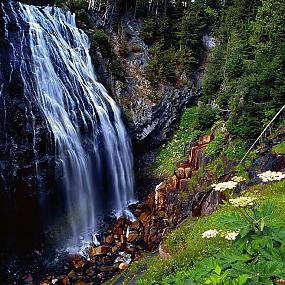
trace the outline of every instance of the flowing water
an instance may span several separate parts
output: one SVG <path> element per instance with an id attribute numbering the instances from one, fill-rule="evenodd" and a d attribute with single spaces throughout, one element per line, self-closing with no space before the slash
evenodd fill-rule
<path id="1" fill-rule="evenodd" d="M 134 200 L 133 162 L 130 141 L 121 119 L 120 111 L 113 100 L 107 93 L 104 87 L 98 82 L 89 53 L 90 42 L 86 34 L 76 27 L 75 15 L 54 7 L 47 7 L 43 8 L 11 2 L 2 5 L 5 27 L 5 38 L 9 42 L 14 58 L 20 59 L 20 66 L 13 66 L 17 61 L 11 61 L 11 70 L 19 68 L 24 88 L 24 95 L 32 104 L 36 104 L 43 116 L 49 131 L 58 166 L 62 171 L 61 179 L 63 187 L 69 225 L 72 230 L 73 243 L 80 237 L 91 238 L 97 226 L 99 213 L 103 210 L 112 210 L 118 213 L 123 211 L 129 202 Z M 32 124 L 35 130 L 33 136 L 37 136 L 36 119 Z M 35 145 L 34 152 L 35 160 L 37 156 L 37 150 Z M 17 26 L 11 30 L 10 26 L 12 22 Z"/>

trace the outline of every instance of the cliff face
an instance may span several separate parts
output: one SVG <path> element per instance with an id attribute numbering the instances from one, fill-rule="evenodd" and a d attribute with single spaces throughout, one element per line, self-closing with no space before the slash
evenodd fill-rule
<path id="1" fill-rule="evenodd" d="M 78 14 L 78 25 L 88 33 L 90 38 L 94 39 L 98 30 L 103 31 L 107 35 L 110 43 L 113 55 L 112 56 L 106 55 L 106 50 L 99 45 L 96 39 L 92 41 L 91 54 L 100 80 L 109 91 L 121 107 L 129 133 L 135 145 L 143 145 L 144 149 L 156 147 L 160 145 L 168 138 L 176 123 L 186 106 L 198 95 L 201 84 L 201 79 L 205 71 L 204 67 L 200 68 L 193 73 L 190 79 L 185 79 L 185 82 L 174 85 L 170 85 L 157 83 L 157 87 L 153 87 L 146 77 L 146 68 L 150 59 L 150 47 L 140 38 L 140 32 L 142 24 L 140 20 L 135 19 L 127 14 L 118 20 L 115 14 L 110 16 L 109 21 L 103 22 L 98 15 L 98 12 L 82 10 Z M 113 65 L 114 59 L 121 65 L 122 75 L 116 76 Z M 112 24 L 114 20 L 121 23 L 116 25 L 116 29 Z"/>

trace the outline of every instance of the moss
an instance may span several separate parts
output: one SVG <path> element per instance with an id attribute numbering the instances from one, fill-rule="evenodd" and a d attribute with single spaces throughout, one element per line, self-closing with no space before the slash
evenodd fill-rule
<path id="1" fill-rule="evenodd" d="M 224 174 L 225 170 L 224 162 L 221 156 L 219 156 L 219 157 L 211 161 L 207 166 L 207 168 L 211 173 L 214 179 L 215 180 L 217 181 L 221 175 L 222 176 Z"/>
<path id="2" fill-rule="evenodd" d="M 246 149 L 245 146 L 244 141 L 240 140 L 237 140 L 235 141 L 227 146 L 227 147 L 224 151 L 225 156 L 229 159 L 231 160 L 238 161 L 242 159 L 246 153 Z"/>
<path id="3" fill-rule="evenodd" d="M 249 180 L 249 175 L 246 169 L 247 169 L 246 165 L 239 164 L 233 168 L 233 170 L 237 176 L 245 178 L 247 180 Z M 248 160 L 245 162 L 246 163 Z"/>
<path id="4" fill-rule="evenodd" d="M 277 145 L 273 146 L 272 151 L 274 154 L 285 155 L 285 141 L 278 143 Z"/>
<path id="5" fill-rule="evenodd" d="M 158 102 L 161 96 L 160 95 L 156 90 L 152 90 L 148 95 L 148 99 L 155 103 Z"/>
<path id="6" fill-rule="evenodd" d="M 192 177 L 191 178 L 189 182 L 188 181 L 189 190 L 194 193 L 195 192 L 195 188 L 196 188 L 199 182 L 198 176 L 194 176 Z"/>
<path id="7" fill-rule="evenodd" d="M 222 151 L 225 143 L 225 139 L 223 134 L 219 134 L 210 142 L 206 150 L 205 151 L 205 155 L 208 157 L 214 158 L 218 156 Z"/>

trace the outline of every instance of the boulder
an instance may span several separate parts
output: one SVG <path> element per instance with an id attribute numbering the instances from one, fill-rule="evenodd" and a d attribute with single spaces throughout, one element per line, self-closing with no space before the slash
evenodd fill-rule
<path id="1" fill-rule="evenodd" d="M 71 265 L 76 269 L 84 267 L 85 263 L 86 265 L 86 260 L 81 255 L 77 254 L 75 255 L 71 255 L 70 258 Z"/>
<path id="2" fill-rule="evenodd" d="M 169 259 L 171 257 L 169 252 L 167 250 L 164 244 L 161 243 L 159 246 L 159 254 L 160 258 L 165 259 Z"/>
<path id="3" fill-rule="evenodd" d="M 127 241 L 130 242 L 134 242 L 138 237 L 139 236 L 138 232 L 131 232 L 128 234 Z"/>
<path id="4" fill-rule="evenodd" d="M 181 179 L 180 182 L 179 189 L 183 191 L 188 192 L 189 190 L 189 179 Z"/>
<path id="5" fill-rule="evenodd" d="M 105 242 L 108 244 L 112 244 L 114 241 L 115 240 L 113 235 L 109 235 L 105 237 Z"/>
<path id="6" fill-rule="evenodd" d="M 187 178 L 191 178 L 191 173 L 192 175 L 191 170 L 191 169 L 192 168 L 189 167 L 185 168 L 185 177 Z"/>
<path id="7" fill-rule="evenodd" d="M 143 223 L 144 223 L 148 222 L 151 218 L 151 213 L 150 211 L 146 211 L 140 214 L 142 215 L 139 216 L 139 220 Z"/>
<path id="8" fill-rule="evenodd" d="M 89 252 L 88 253 L 90 257 L 99 256 L 99 255 L 103 255 L 107 254 L 110 250 L 110 247 L 105 245 L 100 246 L 96 247 L 93 246 L 89 248 Z"/>
<path id="9" fill-rule="evenodd" d="M 120 227 L 116 227 L 113 229 L 113 233 L 117 235 L 122 235 L 123 233 L 123 229 Z"/>
<path id="10" fill-rule="evenodd" d="M 127 263 L 123 263 L 123 262 L 119 264 L 119 268 L 120 270 L 124 270 L 128 268 L 128 264 Z"/>
<path id="11" fill-rule="evenodd" d="M 130 226 L 130 230 L 138 230 L 141 226 L 141 224 L 139 220 L 135 220 L 137 221 L 133 221 Z"/>
<path id="12" fill-rule="evenodd" d="M 185 176 L 185 172 L 184 168 L 180 167 L 175 171 L 177 177 L 180 179 L 183 179 Z"/>

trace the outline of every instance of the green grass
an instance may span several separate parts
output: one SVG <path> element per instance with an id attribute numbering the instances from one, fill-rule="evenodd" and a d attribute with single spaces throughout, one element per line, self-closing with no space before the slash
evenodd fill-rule
<path id="1" fill-rule="evenodd" d="M 220 256 L 224 253 L 230 251 L 235 252 L 235 248 L 233 247 L 233 243 L 219 237 L 208 239 L 203 239 L 201 235 L 205 230 L 213 229 L 222 230 L 224 227 L 223 218 L 237 210 L 227 203 L 220 206 L 212 215 L 199 218 L 189 218 L 177 229 L 171 232 L 165 241 L 166 246 L 171 255 L 171 259 L 163 260 L 158 257 L 154 257 L 146 256 L 139 261 L 132 264 L 129 270 L 123 273 L 126 277 L 125 281 L 129 280 L 133 276 L 143 267 L 147 267 L 146 271 L 142 273 L 142 275 L 137 277 L 137 284 L 147 285 L 156 284 L 169 284 L 166 280 L 182 280 L 194 274 L 201 272 L 201 266 L 207 267 L 205 260 L 213 261 L 215 257 Z M 249 188 L 246 192 L 250 193 L 258 198 L 260 205 L 270 203 L 275 205 L 275 212 L 278 216 L 277 220 L 284 222 L 285 218 L 285 180 L 279 182 L 263 185 L 256 185 Z M 114 279 L 109 284 L 113 284 Z M 202 269 L 207 271 L 207 268 Z"/>
<path id="2" fill-rule="evenodd" d="M 285 141 L 278 143 L 277 145 L 273 146 L 272 151 L 272 152 L 276 154 L 285 155 Z"/>
<path id="3" fill-rule="evenodd" d="M 206 132 L 198 131 L 194 129 L 198 107 L 194 106 L 186 109 L 182 116 L 179 126 L 177 130 L 174 134 L 171 140 L 165 145 L 162 148 L 157 154 L 157 158 L 155 163 L 152 168 L 154 174 L 159 177 L 164 177 L 168 176 L 172 174 L 176 167 L 176 163 L 180 161 L 185 159 L 185 145 L 189 143 L 193 140 L 199 138 L 199 136 Z"/>

